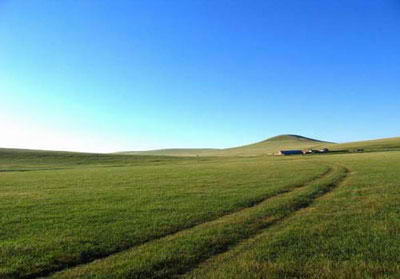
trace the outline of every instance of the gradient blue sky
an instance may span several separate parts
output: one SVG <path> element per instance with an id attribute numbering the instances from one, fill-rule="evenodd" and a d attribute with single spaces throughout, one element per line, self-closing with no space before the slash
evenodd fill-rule
<path id="1" fill-rule="evenodd" d="M 232 1 L 213 0 L 205 1 L 124 1 L 0 0 L 0 147 L 12 147 L 104 152 L 175 147 L 227 147 L 251 143 L 279 134 L 289 133 L 338 142 L 396 136 L 400 136 L 400 0 L 374 1 L 357 0 L 327 1 L 316 0 Z"/>

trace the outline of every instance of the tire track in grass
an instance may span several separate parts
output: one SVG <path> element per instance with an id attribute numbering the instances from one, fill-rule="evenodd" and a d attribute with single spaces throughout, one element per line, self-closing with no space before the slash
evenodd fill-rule
<path id="1" fill-rule="evenodd" d="M 0 169 L 0 173 L 18 172 L 24 172 L 41 171 L 47 171 L 58 170 L 62 170 L 73 169 L 71 168 L 40 168 L 34 169 L 36 168 L 33 168 L 29 169 Z"/>
<path id="2" fill-rule="evenodd" d="M 239 244 L 250 239 L 257 237 L 265 229 L 283 222 L 287 219 L 295 214 L 300 211 L 305 210 L 314 203 L 317 199 L 321 198 L 330 192 L 335 188 L 341 185 L 347 178 L 350 173 L 349 169 L 345 167 L 338 165 L 337 167 L 343 171 L 342 175 L 339 175 L 336 180 L 332 183 L 326 184 L 327 188 L 321 189 L 319 191 L 315 192 L 311 195 L 310 200 L 298 208 L 294 211 L 280 219 L 267 218 L 268 225 L 251 235 L 247 238 L 242 239 L 227 249 L 204 260 L 197 263 L 197 264 L 190 267 L 186 270 L 180 273 L 174 274 L 176 275 L 169 277 L 180 278 L 188 278 L 184 276 L 188 274 L 193 270 L 199 266 L 199 265 L 208 261 L 212 261 L 213 258 L 229 252 L 232 248 L 236 248 Z M 162 278 L 161 276 L 157 278 Z"/>
<path id="3" fill-rule="evenodd" d="M 242 241 L 254 236 L 264 229 L 291 215 L 300 209 L 307 207 L 317 198 L 330 191 L 342 181 L 347 174 L 347 169 L 336 166 L 323 176 L 291 191 L 282 194 L 263 201 L 256 205 L 219 218 L 153 241 L 99 260 L 53 274 L 53 278 L 172 278 L 190 271 L 206 260 L 230 249 Z"/>
<path id="4" fill-rule="evenodd" d="M 32 279 L 41 278 L 52 275 L 52 274 L 79 266 L 91 263 L 95 261 L 104 259 L 116 254 L 123 253 L 123 252 L 140 246 L 178 233 L 182 231 L 185 231 L 203 224 L 217 220 L 224 217 L 256 206 L 265 201 L 280 195 L 293 191 L 293 190 L 304 186 L 326 176 L 332 172 L 332 168 L 328 166 L 327 170 L 317 175 L 313 176 L 301 183 L 283 186 L 282 188 L 266 194 L 262 197 L 249 202 L 245 207 L 240 207 L 224 213 L 216 218 L 200 223 L 194 223 L 184 227 L 169 231 L 164 234 L 158 235 L 155 237 L 150 237 L 143 241 L 129 245 L 110 251 L 100 252 L 94 255 L 87 255 L 83 258 L 79 258 L 78 260 L 73 260 L 67 263 L 65 262 L 53 262 L 49 268 L 36 271 L 31 271 L 27 274 L 21 274 L 21 272 L 14 272 L 10 274 L 5 274 L 5 279 L 9 278 Z"/>
<path id="5" fill-rule="evenodd" d="M 247 206 L 236 208 L 217 217 L 217 218 L 209 220 L 203 223 L 194 223 L 182 228 L 183 227 L 164 233 L 166 234 L 159 235 L 155 237 L 151 237 L 147 240 L 117 249 L 110 252 L 101 253 L 101 252 L 95 255 L 88 256 L 78 261 L 72 261 L 68 263 L 63 263 L 57 262 L 47 269 L 32 272 L 28 274 L 22 274 L 18 272 L 10 274 L 6 274 L 4 278 L 34 279 L 47 277 L 55 273 L 74 268 L 82 265 L 89 264 L 96 261 L 108 258 L 109 257 L 135 248 L 181 232 L 186 231 L 204 224 L 215 221 L 226 216 L 237 213 L 244 210 L 258 206 L 259 204 L 283 194 L 291 192 L 298 188 L 301 188 L 311 183 L 328 175 L 332 172 L 332 168 L 328 166 L 327 170 L 317 175 L 311 177 L 304 182 L 300 184 L 287 185 L 281 188 L 267 194 L 263 197 L 249 202 Z"/>
<path id="6" fill-rule="evenodd" d="M 233 247 L 219 254 L 209 258 L 183 273 L 182 273 L 174 277 L 183 279 L 202 278 L 207 278 L 210 274 L 214 275 L 216 271 L 219 272 L 220 266 L 229 263 L 229 261 L 242 254 L 245 248 L 247 250 L 254 248 L 261 235 L 269 234 L 272 231 L 266 230 L 262 230 L 251 237 L 242 241 Z M 315 203 L 314 202 L 323 198 L 333 191 L 336 188 L 344 184 L 345 182 L 352 173 L 352 171 L 342 166 L 344 170 L 345 174 L 330 190 L 321 195 L 316 198 L 306 207 L 301 208 L 291 214 L 286 218 L 279 220 L 273 224 L 275 228 L 275 232 L 272 232 L 272 239 L 276 231 L 276 226 L 284 226 L 290 224 L 291 219 L 300 213 L 306 210 Z M 216 277 L 210 276 L 213 278 L 219 278 L 217 275 Z M 268 229 L 273 227 L 269 227 Z"/>

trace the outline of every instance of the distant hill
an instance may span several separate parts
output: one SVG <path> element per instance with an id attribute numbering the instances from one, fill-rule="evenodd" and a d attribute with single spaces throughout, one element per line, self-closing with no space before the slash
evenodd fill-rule
<path id="1" fill-rule="evenodd" d="M 180 156 L 250 156 L 264 154 L 272 154 L 282 149 L 293 149 L 295 148 L 300 149 L 312 147 L 323 143 L 332 144 L 332 143 L 309 138 L 297 135 L 278 135 L 280 136 L 273 137 L 257 143 L 237 147 L 224 149 L 167 149 L 144 151 L 119 152 L 119 154 L 148 155 L 157 155 Z"/>
<path id="2" fill-rule="evenodd" d="M 118 164 L 123 163 L 129 165 L 141 165 L 149 163 L 152 164 L 162 164 L 176 161 L 180 161 L 183 159 L 177 157 L 136 155 L 136 156 L 129 155 L 111 154 L 88 153 L 42 150 L 18 149 L 4 148 L 0 148 L 0 173 L 5 170 L 5 167 L 14 169 L 39 168 L 43 169 L 49 167 L 53 168 L 62 166 L 65 167 L 91 165 L 102 166 L 106 166 L 118 163 Z M 191 158 L 187 158 L 185 159 L 192 160 Z"/>
<path id="3" fill-rule="evenodd" d="M 354 142 L 344 143 L 336 143 L 318 140 L 298 135 L 287 134 L 273 137 L 256 143 L 232 148 L 222 149 L 166 149 L 145 151 L 127 152 L 121 152 L 118 154 L 149 155 L 178 156 L 245 156 L 266 155 L 270 155 L 286 149 L 326 148 L 333 150 L 344 150 L 363 149 L 366 151 L 400 150 L 400 137 Z"/>
<path id="4" fill-rule="evenodd" d="M 326 145 L 326 147 L 332 150 L 344 150 L 363 149 L 366 151 L 377 151 L 396 150 L 400 150 L 400 137 L 395 137 L 391 138 L 387 138 L 371 140 L 344 143 L 336 144 L 330 144 Z"/>
<path id="5" fill-rule="evenodd" d="M 297 135 L 292 135 L 281 135 L 270 138 L 260 142 L 243 146 L 232 148 L 226 149 L 222 152 L 228 155 L 251 155 L 268 154 L 272 154 L 285 149 L 301 149 L 310 148 L 318 145 L 325 144 L 334 144 L 332 143 L 314 139 L 301 136 Z"/>
<path id="6" fill-rule="evenodd" d="M 132 151 L 118 152 L 115 154 L 136 155 L 154 155 L 175 156 L 188 156 L 205 155 L 209 155 L 214 153 L 220 151 L 220 149 L 216 149 L 204 148 L 205 149 L 197 148 L 186 148 L 188 149 L 182 148 L 178 148 L 176 149 L 160 149 L 156 150 L 140 151 Z"/>
<path id="7" fill-rule="evenodd" d="M 189 149 L 166 149 L 143 151 L 128 151 L 109 154 L 82 153 L 74 152 L 53 151 L 37 150 L 0 148 L 0 160 L 6 160 L 10 159 L 17 160 L 23 160 L 32 159 L 35 163 L 52 158 L 56 160 L 63 160 L 67 158 L 70 160 L 83 161 L 87 160 L 92 161 L 104 162 L 115 159 L 119 156 L 126 155 L 126 159 L 130 160 L 133 159 L 131 155 L 135 155 L 139 158 L 145 156 L 152 155 L 154 160 L 158 156 L 177 156 L 181 157 L 206 156 L 245 156 L 270 155 L 286 149 L 327 148 L 334 151 L 362 149 L 365 151 L 381 151 L 400 150 L 400 137 L 387 138 L 345 143 L 336 143 L 328 142 L 297 135 L 291 135 L 289 134 L 276 136 L 256 143 L 232 148 L 222 149 L 199 148 Z"/>

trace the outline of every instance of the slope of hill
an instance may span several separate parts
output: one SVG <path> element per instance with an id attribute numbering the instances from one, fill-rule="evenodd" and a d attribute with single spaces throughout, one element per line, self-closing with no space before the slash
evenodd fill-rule
<path id="1" fill-rule="evenodd" d="M 174 149 L 160 149 L 156 150 L 140 151 L 132 151 L 118 152 L 114 154 L 133 155 L 153 155 L 174 156 L 186 156 L 209 155 L 214 153 L 220 151 L 220 149 L 204 148 L 178 148 Z"/>
<path id="2" fill-rule="evenodd" d="M 126 160 L 133 161 L 132 154 L 137 159 L 141 157 L 151 155 L 156 160 L 155 156 L 176 156 L 183 157 L 206 156 L 246 156 L 269 155 L 276 153 L 280 150 L 289 149 L 324 148 L 328 148 L 333 151 L 362 149 L 365 151 L 375 151 L 400 150 L 400 137 L 387 138 L 354 142 L 342 143 L 336 143 L 328 142 L 296 135 L 281 135 L 259 142 L 242 146 L 224 149 L 200 148 L 165 149 L 144 151 L 128 151 L 109 154 L 80 153 L 76 152 L 52 151 L 20 149 L 12 149 L 0 148 L 0 160 L 7 160 L 8 157 L 16 161 L 20 159 L 25 161 L 31 159 L 37 163 L 45 159 L 61 160 L 68 158 L 77 162 L 80 161 L 83 163 L 90 162 L 102 163 L 115 160 L 119 156 L 123 156 Z M 119 157 L 118 160 L 123 159 Z"/>
<path id="3" fill-rule="evenodd" d="M 245 156 L 270 155 L 279 152 L 279 150 L 290 149 L 324 148 L 328 148 L 332 150 L 347 150 L 362 149 L 366 151 L 371 151 L 400 150 L 400 137 L 397 137 L 346 143 L 336 143 L 318 140 L 297 135 L 281 135 L 270 138 L 263 141 L 252 144 L 236 147 L 224 149 L 168 149 L 144 151 L 119 152 L 118 154 L 133 155 L 148 155 L 171 156 Z"/>
<path id="4" fill-rule="evenodd" d="M 400 150 L 400 137 L 395 137 L 391 138 L 387 138 L 371 140 L 344 143 L 336 144 L 332 144 L 326 145 L 326 147 L 332 150 L 344 150 L 363 149 L 366 151 L 377 151 L 396 150 Z"/>
<path id="5" fill-rule="evenodd" d="M 309 138 L 297 135 L 278 135 L 280 136 L 273 137 L 257 143 L 237 147 L 224 149 L 168 149 L 144 151 L 122 152 L 118 154 L 150 155 L 157 155 L 180 156 L 249 156 L 271 154 L 275 153 L 282 149 L 298 149 L 309 148 L 323 143 L 332 144 L 332 143 Z"/>
<path id="6" fill-rule="evenodd" d="M 309 148 L 313 147 L 317 145 L 328 144 L 334 144 L 330 142 L 326 142 L 297 135 L 280 135 L 260 142 L 243 146 L 232 148 L 226 149 L 222 152 L 227 155 L 252 155 L 269 154 L 273 154 L 283 149 L 302 149 Z"/>
<path id="7" fill-rule="evenodd" d="M 129 155 L 109 154 L 87 153 L 56 151 L 40 150 L 20 149 L 0 148 L 0 172 L 5 171 L 8 169 L 19 170 L 30 168 L 40 168 L 38 169 L 77 166 L 108 166 L 108 165 L 122 162 L 127 165 L 148 164 L 159 164 L 170 163 L 177 160 L 182 161 L 182 159 L 189 160 L 194 160 L 191 158 L 181 158 L 161 156 Z"/>

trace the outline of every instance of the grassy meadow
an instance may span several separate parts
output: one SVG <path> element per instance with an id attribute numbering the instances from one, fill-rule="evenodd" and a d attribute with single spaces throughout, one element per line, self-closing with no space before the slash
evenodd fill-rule
<path id="1" fill-rule="evenodd" d="M 295 156 L 268 156 L 263 152 L 255 156 L 178 157 L 112 154 L 94 154 L 0 149 L 0 278 L 280 278 L 400 278 L 400 190 L 399 185 L 400 151 L 389 151 L 384 146 L 380 152 Z"/>

